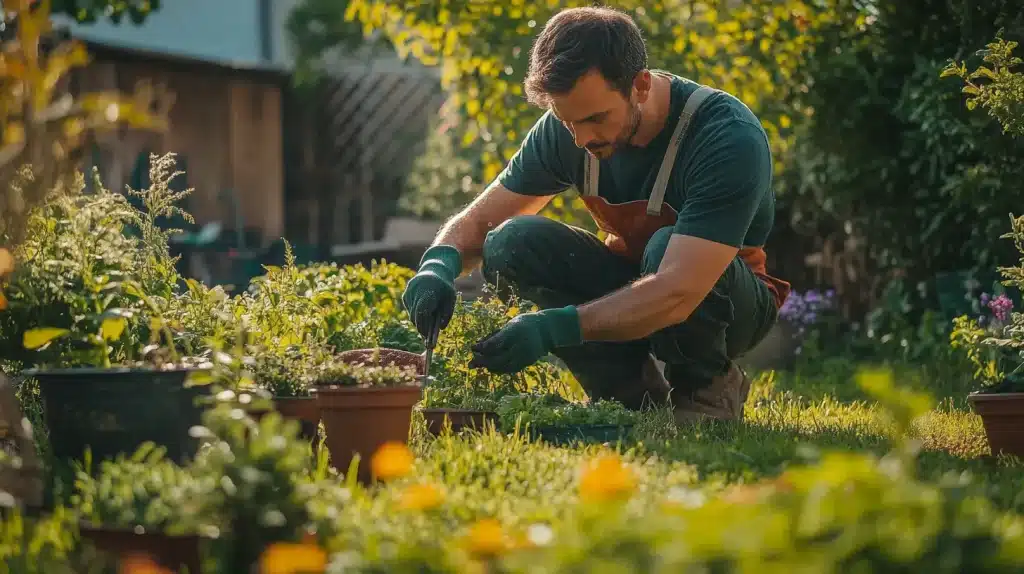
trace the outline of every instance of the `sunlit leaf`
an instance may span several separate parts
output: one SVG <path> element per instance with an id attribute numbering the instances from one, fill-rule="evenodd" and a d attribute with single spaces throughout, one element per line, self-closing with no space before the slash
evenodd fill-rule
<path id="1" fill-rule="evenodd" d="M 26 349 L 33 350 L 39 349 L 53 341 L 70 333 L 69 329 L 55 328 L 39 328 L 26 331 L 23 336 L 23 345 Z"/>

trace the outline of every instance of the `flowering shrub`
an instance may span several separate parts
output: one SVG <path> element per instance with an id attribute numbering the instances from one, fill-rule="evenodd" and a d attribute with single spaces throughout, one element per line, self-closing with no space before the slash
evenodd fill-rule
<path id="1" fill-rule="evenodd" d="M 779 318 L 797 327 L 799 332 L 803 333 L 806 328 L 812 326 L 820 320 L 825 313 L 836 310 L 835 292 L 830 289 L 822 293 L 815 290 L 810 290 L 804 293 L 792 292 L 786 300 L 779 312 Z"/>

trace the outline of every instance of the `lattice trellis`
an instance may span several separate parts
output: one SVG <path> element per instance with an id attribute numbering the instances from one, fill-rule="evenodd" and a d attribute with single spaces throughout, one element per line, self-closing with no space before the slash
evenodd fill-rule
<path id="1" fill-rule="evenodd" d="M 322 245 L 373 241 L 380 236 L 385 218 L 393 212 L 405 178 L 417 155 L 422 152 L 428 126 L 445 99 L 436 78 L 415 68 L 378 69 L 372 64 L 353 66 L 321 84 L 314 97 L 298 98 L 293 105 L 303 107 L 303 134 L 296 143 L 304 148 L 299 158 L 293 159 L 302 165 L 293 171 L 299 175 L 290 186 L 296 193 L 288 199 L 291 227 L 311 241 Z"/>

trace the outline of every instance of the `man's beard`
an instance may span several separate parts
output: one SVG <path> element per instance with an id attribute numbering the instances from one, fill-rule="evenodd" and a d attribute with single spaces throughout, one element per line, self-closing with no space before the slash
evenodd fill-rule
<path id="1" fill-rule="evenodd" d="M 628 146 L 640 127 L 641 119 L 641 111 L 639 105 L 631 105 L 626 124 L 623 129 L 613 142 L 594 142 L 586 147 L 593 154 L 601 158 L 605 158 L 609 157 L 622 148 Z"/>

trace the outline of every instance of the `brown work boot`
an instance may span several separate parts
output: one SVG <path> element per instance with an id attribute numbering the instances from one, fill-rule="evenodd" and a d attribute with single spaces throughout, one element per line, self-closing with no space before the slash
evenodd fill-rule
<path id="1" fill-rule="evenodd" d="M 749 394 L 751 381 L 737 364 L 733 363 L 726 374 L 712 379 L 711 384 L 694 392 L 689 396 L 684 396 L 674 393 L 672 397 L 674 414 L 677 424 L 688 424 L 707 418 L 722 420 L 743 420 L 744 406 Z"/>
<path id="2" fill-rule="evenodd" d="M 613 398 L 628 408 L 634 410 L 639 410 L 648 406 L 661 406 L 667 403 L 671 387 L 656 362 L 653 356 L 649 355 L 643 363 L 639 376 L 629 384 L 616 388 L 613 394 Z"/>

